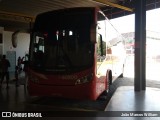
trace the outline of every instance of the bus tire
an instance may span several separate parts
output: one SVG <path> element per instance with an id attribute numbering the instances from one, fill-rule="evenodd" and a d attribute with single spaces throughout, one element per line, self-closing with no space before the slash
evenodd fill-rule
<path id="1" fill-rule="evenodd" d="M 112 72 L 113 71 L 109 70 L 107 72 L 107 94 L 110 90 L 110 86 L 112 85 Z"/>
<path id="2" fill-rule="evenodd" d="M 119 78 L 123 78 L 123 74 L 124 73 L 120 74 Z"/>
<path id="3" fill-rule="evenodd" d="M 109 85 L 112 85 L 112 71 L 110 70 L 108 70 L 107 75 L 109 80 L 108 81 Z"/>

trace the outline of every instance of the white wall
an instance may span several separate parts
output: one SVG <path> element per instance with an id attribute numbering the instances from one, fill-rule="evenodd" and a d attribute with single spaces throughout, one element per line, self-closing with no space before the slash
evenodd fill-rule
<path id="1" fill-rule="evenodd" d="M 6 54 L 7 51 L 9 51 L 9 47 L 11 47 L 12 46 L 11 41 L 11 36 L 13 32 L 3 31 L 3 54 Z M 13 51 L 15 51 L 14 48 Z"/>
<path id="2" fill-rule="evenodd" d="M 9 51 L 16 51 L 16 62 L 17 60 L 17 59 L 20 55 L 22 58 L 25 54 L 25 53 L 29 51 L 30 36 L 30 34 L 24 33 L 20 33 L 17 35 L 18 41 L 17 40 L 18 45 L 17 43 L 17 48 L 13 48 L 12 45 L 11 39 L 13 32 L 7 31 L 3 31 L 3 42 L 4 40 L 3 47 L 3 54 L 6 54 L 8 50 Z"/>
<path id="3" fill-rule="evenodd" d="M 18 37 L 18 43 L 17 41 L 18 45 L 17 43 L 16 53 L 17 59 L 20 55 L 20 57 L 26 56 L 24 55 L 29 52 L 29 48 L 30 38 L 30 34 L 23 33 L 19 33 L 21 34 L 18 34 L 17 39 Z"/>

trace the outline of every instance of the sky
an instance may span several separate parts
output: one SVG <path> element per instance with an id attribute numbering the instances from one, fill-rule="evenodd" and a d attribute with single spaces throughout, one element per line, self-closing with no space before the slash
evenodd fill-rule
<path id="1" fill-rule="evenodd" d="M 133 13 L 132 15 L 128 15 L 123 17 L 112 19 L 110 20 L 113 25 L 120 33 L 133 32 L 134 32 L 135 24 L 135 16 Z M 159 32 L 160 32 L 160 8 L 156 9 L 155 9 L 147 11 L 146 16 L 146 30 L 154 31 Z"/>

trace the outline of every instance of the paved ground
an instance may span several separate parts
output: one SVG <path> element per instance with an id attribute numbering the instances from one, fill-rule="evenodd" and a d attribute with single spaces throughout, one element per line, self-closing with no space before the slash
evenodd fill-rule
<path id="1" fill-rule="evenodd" d="M 111 87 L 109 94 L 106 95 L 101 97 L 101 98 L 96 101 L 80 101 L 68 99 L 63 99 L 51 97 L 43 98 L 43 97 L 36 99 L 32 99 L 31 101 L 27 101 L 27 95 L 23 84 L 22 86 L 23 82 L 24 84 L 23 73 L 19 82 L 20 84 L 20 86 L 19 87 L 15 87 L 15 81 L 10 81 L 10 87 L 7 91 L 7 89 L 5 89 L 5 82 L 3 86 L 3 87 L 0 91 L 0 110 L 7 110 L 18 111 L 16 110 L 23 111 L 46 110 L 53 111 L 57 110 L 64 111 L 104 111 L 110 99 L 114 93 L 116 89 L 120 86 L 134 86 L 134 78 L 130 78 L 126 77 L 122 78 L 118 78 L 118 79 L 114 81 Z M 147 87 L 160 88 L 160 80 L 148 80 L 146 81 Z"/>

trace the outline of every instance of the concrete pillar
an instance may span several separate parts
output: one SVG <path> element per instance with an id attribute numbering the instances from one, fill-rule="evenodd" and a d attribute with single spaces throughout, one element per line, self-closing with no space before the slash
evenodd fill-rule
<path id="1" fill-rule="evenodd" d="M 136 0 L 135 3 L 135 66 L 134 70 L 135 74 L 134 81 L 134 85 L 135 91 L 139 91 L 147 89 L 146 88 L 146 0 Z"/>

